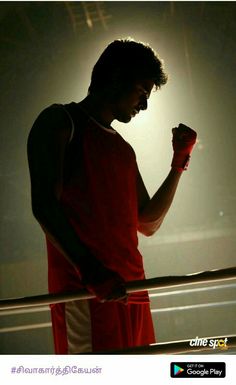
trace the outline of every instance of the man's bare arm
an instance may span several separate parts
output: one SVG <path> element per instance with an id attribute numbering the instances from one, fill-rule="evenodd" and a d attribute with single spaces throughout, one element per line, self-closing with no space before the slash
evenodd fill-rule
<path id="1" fill-rule="evenodd" d="M 63 166 L 65 150 L 68 144 L 71 130 L 71 125 L 65 113 L 59 108 L 55 108 L 51 107 L 41 113 L 35 122 L 30 133 L 27 146 L 29 167 L 31 180 L 31 188 L 32 210 L 34 215 L 51 241 L 60 249 L 68 260 L 76 267 L 79 267 L 81 256 L 86 255 L 86 248 L 79 242 L 75 233 L 64 214 L 61 206 L 59 202 L 62 190 L 63 176 Z"/>
<path id="2" fill-rule="evenodd" d="M 102 283 L 113 278 L 113 272 L 106 268 L 95 258 L 91 254 L 86 246 L 81 241 L 66 216 L 60 203 L 60 197 L 62 192 L 63 182 L 63 169 L 65 152 L 68 145 L 71 132 L 71 123 L 69 118 L 61 107 L 50 107 L 42 112 L 35 122 L 30 133 L 27 146 L 31 183 L 32 210 L 35 217 L 38 221 L 51 242 L 60 250 L 70 263 L 72 263 L 85 283 L 92 284 L 97 280 L 98 284 Z M 117 297 L 124 296 L 124 289 L 118 289 Z M 122 295 L 119 293 L 123 290 Z"/>
<path id="3" fill-rule="evenodd" d="M 138 193 L 140 205 L 139 208 L 139 223 L 138 230 L 142 233 L 147 236 L 151 236 L 158 230 L 162 223 L 170 207 L 174 197 L 179 181 L 181 175 L 178 171 L 171 169 L 171 170 L 167 177 L 161 186 L 151 199 L 150 199 L 148 195 L 140 174 L 138 174 Z"/>
<path id="4" fill-rule="evenodd" d="M 140 174 L 138 173 L 137 187 L 139 207 L 139 225 L 138 230 L 145 235 L 149 236 L 155 233 L 159 229 L 172 203 L 182 172 L 186 170 L 190 159 L 190 155 L 195 144 L 197 135 L 195 131 L 181 123 L 178 127 L 172 129 L 173 136 L 172 143 L 174 152 L 171 167 L 172 167 L 167 177 L 161 186 L 151 199 L 150 199 Z"/>

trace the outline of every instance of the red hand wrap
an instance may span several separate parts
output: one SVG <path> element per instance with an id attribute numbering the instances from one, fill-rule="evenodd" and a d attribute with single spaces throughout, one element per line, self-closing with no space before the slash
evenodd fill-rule
<path id="1" fill-rule="evenodd" d="M 171 165 L 172 168 L 180 172 L 187 169 L 190 159 L 190 155 L 196 141 L 197 135 L 195 131 L 188 127 L 182 124 L 181 124 L 177 127 L 179 128 L 175 128 L 171 131 L 173 132 L 173 137 L 172 142 L 174 153 Z"/>

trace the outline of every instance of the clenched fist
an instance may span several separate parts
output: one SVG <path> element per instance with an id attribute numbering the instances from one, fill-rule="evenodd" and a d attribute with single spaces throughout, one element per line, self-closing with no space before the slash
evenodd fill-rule
<path id="1" fill-rule="evenodd" d="M 181 123 L 179 126 L 172 129 L 173 136 L 172 143 L 174 152 L 172 161 L 171 166 L 174 169 L 180 172 L 187 169 L 189 162 L 191 153 L 195 143 L 196 142 L 197 134 L 195 131 Z"/>

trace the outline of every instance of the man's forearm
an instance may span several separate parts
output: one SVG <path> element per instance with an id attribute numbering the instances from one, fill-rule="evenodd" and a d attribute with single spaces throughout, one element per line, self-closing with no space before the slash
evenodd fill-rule
<path id="1" fill-rule="evenodd" d="M 173 200 L 181 175 L 181 173 L 173 169 L 172 169 L 163 183 L 158 190 L 145 206 L 139 214 L 139 230 L 146 235 L 151 235 L 159 228 L 165 217 L 165 216 L 169 209 Z"/>
<path id="2" fill-rule="evenodd" d="M 81 242 L 78 236 L 66 217 L 60 204 L 55 197 L 33 205 L 33 212 L 35 216 L 48 238 L 73 266 L 82 274 L 93 264 L 94 257 L 90 253 L 86 246 Z"/>

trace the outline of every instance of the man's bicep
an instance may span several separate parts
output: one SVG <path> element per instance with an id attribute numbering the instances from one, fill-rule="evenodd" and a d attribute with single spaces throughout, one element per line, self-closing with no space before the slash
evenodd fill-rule
<path id="1" fill-rule="evenodd" d="M 32 200 L 42 200 L 47 196 L 54 196 L 59 198 L 61 191 L 63 180 L 63 168 L 65 149 L 68 144 L 71 132 L 71 123 L 68 117 L 62 109 L 58 107 L 53 108 L 51 107 L 42 112 L 36 120 L 29 135 L 27 146 L 28 158 L 31 180 Z"/>

